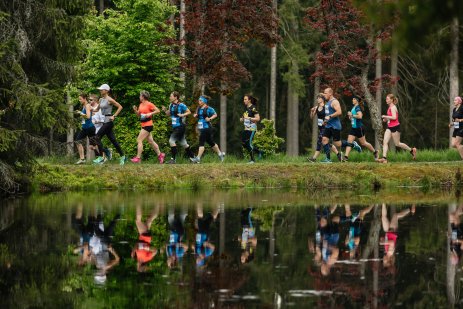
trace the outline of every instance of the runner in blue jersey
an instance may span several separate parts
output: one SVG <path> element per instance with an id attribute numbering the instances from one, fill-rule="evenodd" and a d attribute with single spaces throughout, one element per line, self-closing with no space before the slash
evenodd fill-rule
<path id="1" fill-rule="evenodd" d="M 219 210 L 217 208 L 213 211 L 206 214 L 203 213 L 202 205 L 197 205 L 197 218 L 195 222 L 195 227 L 196 231 L 195 244 L 191 246 L 194 251 L 196 258 L 196 266 L 200 267 L 205 265 L 207 259 L 213 254 L 215 250 L 215 246 L 211 243 L 210 236 L 210 231 L 211 225 L 216 219 L 218 215 Z"/>
<path id="2" fill-rule="evenodd" d="M 82 105 L 82 109 L 75 112 L 81 117 L 81 131 L 77 135 L 76 140 L 78 152 L 80 159 L 75 163 L 79 165 L 86 162 L 85 158 L 84 147 L 84 143 L 86 146 L 87 137 L 91 145 L 96 145 L 95 134 L 95 127 L 92 121 L 92 108 L 87 99 L 87 94 L 81 93 L 79 96 L 79 100 Z M 97 148 L 95 152 L 98 157 L 100 154 Z"/>
<path id="3" fill-rule="evenodd" d="M 351 130 L 349 133 L 347 141 L 343 141 L 343 146 L 346 146 L 345 156 L 342 160 L 347 161 L 351 150 L 353 148 L 361 153 L 362 149 L 361 146 L 365 147 L 371 151 L 374 155 L 375 160 L 377 160 L 379 152 L 369 143 L 365 139 L 364 125 L 362 120 L 363 116 L 363 111 L 364 109 L 362 100 L 358 96 L 354 96 L 352 100 L 353 104 L 353 108 L 348 113 L 349 118 L 351 121 Z M 357 138 L 360 143 L 360 145 L 354 140 Z"/>
<path id="4" fill-rule="evenodd" d="M 342 112 L 340 104 L 338 100 L 334 96 L 332 88 L 326 88 L 323 93 L 326 101 L 325 108 L 325 119 L 326 123 L 325 128 L 323 135 L 322 142 L 324 153 L 325 151 L 326 158 L 320 162 L 327 163 L 332 163 L 330 153 L 331 151 L 330 140 L 332 138 L 333 144 L 336 148 L 338 160 L 342 162 L 342 155 L 338 150 L 342 146 L 340 133 L 342 128 L 340 120 L 340 116 L 342 116 Z"/>
<path id="5" fill-rule="evenodd" d="M 186 131 L 186 117 L 192 113 L 184 103 L 180 102 L 180 94 L 176 91 L 171 93 L 169 98 L 170 102 L 168 109 L 162 106 L 162 110 L 166 113 L 166 115 L 171 117 L 171 123 L 173 130 L 169 139 L 169 143 L 171 148 L 171 158 L 166 164 L 175 164 L 178 151 L 176 142 L 178 142 L 180 146 L 184 148 L 185 152 L 188 156 L 190 158 L 194 157 L 193 153 L 185 137 Z"/>
<path id="6" fill-rule="evenodd" d="M 213 134 L 212 129 L 213 130 L 211 121 L 217 118 L 217 114 L 213 108 L 208 105 L 211 99 L 211 98 L 205 95 L 201 95 L 198 100 L 198 107 L 194 115 L 195 118 L 198 118 L 198 123 L 197 127 L 199 131 L 199 145 L 198 154 L 195 158 L 190 158 L 191 162 L 196 163 L 201 163 L 201 158 L 204 152 L 204 146 L 207 142 L 214 152 L 219 156 L 220 162 L 224 162 L 223 161 L 225 157 L 225 153 L 220 150 L 219 146 L 214 142 Z"/>
<path id="7" fill-rule="evenodd" d="M 167 266 L 171 269 L 181 264 L 183 258 L 189 247 L 183 242 L 185 237 L 185 230 L 184 225 L 187 214 L 186 209 L 179 214 L 174 213 L 176 209 L 170 208 L 168 213 L 169 235 L 169 239 L 166 245 Z"/>

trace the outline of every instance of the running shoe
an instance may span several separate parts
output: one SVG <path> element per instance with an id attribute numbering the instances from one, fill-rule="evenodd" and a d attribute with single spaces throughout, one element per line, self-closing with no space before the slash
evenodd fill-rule
<path id="1" fill-rule="evenodd" d="M 92 163 L 99 164 L 104 161 L 104 158 L 101 156 L 98 157 L 92 161 L 94 162 Z"/>
<path id="2" fill-rule="evenodd" d="M 84 159 L 78 159 L 80 160 L 75 163 L 77 165 L 85 164 L 86 162 L 86 160 Z"/>
<path id="3" fill-rule="evenodd" d="M 373 154 L 374 156 L 375 161 L 378 161 L 379 157 L 379 151 L 377 150 L 375 150 Z"/>
<path id="4" fill-rule="evenodd" d="M 362 152 L 362 149 L 359 144 L 355 141 L 353 141 L 353 149 L 359 152 Z"/>
<path id="5" fill-rule="evenodd" d="M 417 150 L 414 146 L 411 151 L 412 156 L 413 160 L 416 160 L 416 156 Z"/>
<path id="6" fill-rule="evenodd" d="M 320 161 L 322 163 L 331 163 L 333 162 L 329 159 L 326 158 Z"/>
<path id="7" fill-rule="evenodd" d="M 192 157 L 194 158 L 190 158 L 190 159 L 192 163 L 196 163 L 199 164 L 200 162 L 200 158 L 198 157 Z"/>
<path id="8" fill-rule="evenodd" d="M 119 161 L 120 166 L 121 165 L 124 165 L 126 161 L 127 161 L 126 156 L 122 156 Z"/>
<path id="9" fill-rule="evenodd" d="M 315 163 L 317 160 L 313 158 L 307 158 L 308 161 L 312 163 Z"/>
<path id="10" fill-rule="evenodd" d="M 176 160 L 172 158 L 165 164 L 176 164 Z"/>
<path id="11" fill-rule="evenodd" d="M 343 153 L 342 152 L 338 152 L 337 157 L 340 162 L 344 161 L 343 160 Z"/>
<path id="12" fill-rule="evenodd" d="M 379 163 L 388 163 L 387 159 L 383 158 L 381 158 L 376 161 Z"/>
<path id="13" fill-rule="evenodd" d="M 107 162 L 108 160 L 109 159 L 105 156 L 104 158 L 103 156 L 103 161 L 100 162 L 100 164 L 103 164 Z"/>
<path id="14" fill-rule="evenodd" d="M 131 160 L 132 163 L 141 163 L 141 158 L 139 158 L 135 156 L 135 158 L 134 156 Z"/>
<path id="15" fill-rule="evenodd" d="M 159 163 L 162 164 L 164 163 L 165 154 L 164 153 L 160 153 L 158 156 Z"/>
<path id="16" fill-rule="evenodd" d="M 246 163 L 248 164 L 254 164 L 256 162 L 252 160 L 248 162 Z"/>
<path id="17" fill-rule="evenodd" d="M 226 153 L 222 152 L 219 154 L 220 161 L 223 162 L 224 162 L 225 154 Z"/>

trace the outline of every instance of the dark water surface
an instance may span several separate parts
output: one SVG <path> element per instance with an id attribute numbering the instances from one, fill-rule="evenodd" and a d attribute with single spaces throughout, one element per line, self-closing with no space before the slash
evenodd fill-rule
<path id="1" fill-rule="evenodd" d="M 462 271 L 460 240 L 463 236 L 458 219 L 463 206 L 451 199 L 447 202 L 411 204 L 403 203 L 321 204 L 315 205 L 308 197 L 289 192 L 189 192 L 156 194 L 110 192 L 86 194 L 62 194 L 35 196 L 25 199 L 1 201 L 0 214 L 0 303 L 2 308 L 46 307 L 73 308 L 299 308 L 325 307 L 346 308 L 358 307 L 367 308 L 403 307 L 444 308 L 460 305 Z"/>

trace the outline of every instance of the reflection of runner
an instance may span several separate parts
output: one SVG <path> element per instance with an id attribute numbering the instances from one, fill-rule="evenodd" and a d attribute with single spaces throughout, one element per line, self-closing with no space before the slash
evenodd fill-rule
<path id="1" fill-rule="evenodd" d="M 385 235 L 384 239 L 382 243 L 384 246 L 384 252 L 383 263 L 384 267 L 394 266 L 395 260 L 395 250 L 398 237 L 398 224 L 399 220 L 411 213 L 413 214 L 415 211 L 415 207 L 414 205 L 398 213 L 395 213 L 389 221 L 387 214 L 387 209 L 385 204 L 382 204 L 382 224 Z"/>
<path id="2" fill-rule="evenodd" d="M 332 217 L 323 217 L 320 219 L 321 241 L 321 266 L 320 270 L 322 275 L 325 276 L 329 275 L 331 269 L 338 259 L 339 255 L 338 240 L 339 242 L 339 230 L 340 216 L 334 216 Z"/>
<path id="3" fill-rule="evenodd" d="M 74 252 L 82 254 L 79 263 L 80 265 L 87 264 L 94 264 L 97 270 L 94 276 L 95 283 L 104 284 L 106 281 L 106 275 L 109 270 L 119 263 L 120 259 L 117 253 L 111 245 L 111 237 L 113 236 L 116 223 L 120 216 L 117 214 L 111 222 L 105 227 L 102 216 L 88 216 L 87 224 L 84 224 L 82 217 L 82 210 L 80 206 L 76 215 L 75 225 L 81 233 L 81 246 L 74 250 Z M 113 259 L 110 258 L 112 254 Z"/>
<path id="4" fill-rule="evenodd" d="M 170 209 L 168 216 L 169 230 L 170 230 L 168 243 L 166 246 L 167 264 L 169 268 L 173 268 L 180 263 L 185 253 L 188 249 L 187 245 L 183 243 L 183 240 L 185 232 L 184 225 L 187 214 L 185 210 L 179 215 L 175 213 L 174 209 Z"/>
<path id="5" fill-rule="evenodd" d="M 241 221 L 242 233 L 238 240 L 240 241 L 242 253 L 241 254 L 241 263 L 243 264 L 251 262 L 254 258 L 257 244 L 257 240 L 255 227 L 253 226 L 252 219 L 252 208 L 247 208 L 241 211 Z"/>
<path id="6" fill-rule="evenodd" d="M 156 207 L 152 212 L 149 217 L 146 221 L 146 223 L 142 222 L 142 211 L 140 206 L 137 206 L 136 213 L 136 224 L 139 235 L 138 240 L 135 245 L 131 253 L 131 257 L 137 259 L 137 272 L 147 272 L 147 264 L 154 258 L 157 253 L 157 249 L 152 247 L 151 244 L 152 238 L 150 230 L 151 225 L 155 218 L 157 218 L 159 211 L 159 207 Z"/>
<path id="7" fill-rule="evenodd" d="M 352 214 L 350 209 L 350 205 L 345 205 L 346 216 L 349 221 L 349 230 L 345 240 L 345 244 L 349 251 L 349 255 L 351 259 L 355 258 L 357 252 L 359 247 L 361 234 L 364 228 L 364 219 L 365 215 L 369 213 L 372 209 L 373 205 L 363 209 L 357 214 Z"/>
<path id="8" fill-rule="evenodd" d="M 452 265 L 457 265 L 461 257 L 463 248 L 463 226 L 461 222 L 460 217 L 463 213 L 463 205 L 460 205 L 456 211 L 449 214 L 449 221 L 451 225 L 451 230 L 449 246 L 450 244 L 451 257 L 450 255 Z"/>
<path id="9" fill-rule="evenodd" d="M 193 249 L 195 253 L 196 257 L 196 266 L 204 266 L 208 257 L 212 256 L 215 250 L 215 246 L 210 242 L 210 227 L 212 223 L 217 217 L 218 213 L 218 208 L 212 213 L 210 212 L 205 215 L 203 213 L 202 207 L 198 205 L 197 210 L 197 218 L 195 222 L 195 227 L 197 231 L 195 239 L 195 244 Z"/>

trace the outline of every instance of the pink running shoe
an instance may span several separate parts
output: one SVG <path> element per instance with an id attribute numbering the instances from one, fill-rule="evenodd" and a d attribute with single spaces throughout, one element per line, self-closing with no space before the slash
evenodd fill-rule
<path id="1" fill-rule="evenodd" d="M 160 155 L 158 157 L 159 163 L 162 164 L 164 163 L 165 154 L 164 153 L 160 153 Z"/>
<path id="2" fill-rule="evenodd" d="M 131 160 L 131 162 L 136 163 L 141 163 L 141 159 L 137 157 L 133 157 Z"/>

